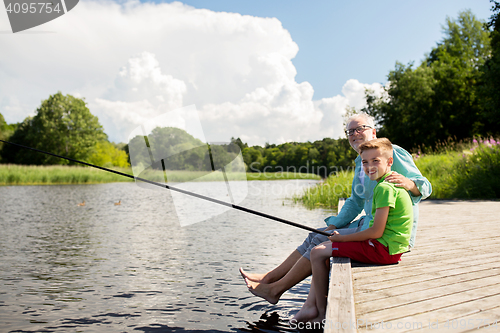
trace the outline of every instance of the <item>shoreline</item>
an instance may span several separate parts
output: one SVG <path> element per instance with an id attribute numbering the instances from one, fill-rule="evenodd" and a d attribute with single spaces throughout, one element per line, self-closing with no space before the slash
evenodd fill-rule
<path id="1" fill-rule="evenodd" d="M 133 180 L 128 178 L 101 170 L 89 167 L 61 165 L 44 166 L 5 164 L 0 164 L 0 186 L 28 186 L 51 185 L 79 185 L 124 182 L 133 182 Z M 233 180 L 259 181 L 264 180 L 288 180 L 292 179 L 315 180 L 321 180 L 320 176 L 314 174 L 310 174 L 286 172 L 266 172 L 250 173 L 227 173 L 228 179 Z M 169 174 L 172 180 L 166 183 L 176 183 L 190 181 L 221 181 L 221 173 L 216 172 L 194 171 L 177 171 Z M 164 177 L 163 172 L 159 172 L 150 176 L 147 179 L 164 182 Z M 131 168 L 111 168 L 114 170 L 133 175 Z"/>

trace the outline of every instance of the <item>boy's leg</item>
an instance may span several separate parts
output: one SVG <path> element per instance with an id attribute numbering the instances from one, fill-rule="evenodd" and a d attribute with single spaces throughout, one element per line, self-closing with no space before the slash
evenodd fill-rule
<path id="1" fill-rule="evenodd" d="M 316 307 L 316 294 L 314 285 L 313 281 L 311 281 L 309 293 L 307 298 L 300 310 L 294 316 L 291 320 L 291 323 L 302 322 L 306 322 L 317 317 L 318 315 L 318 311 Z"/>
<path id="2" fill-rule="evenodd" d="M 330 267 L 328 259 L 332 256 L 332 242 L 328 241 L 317 246 L 311 251 L 311 262 L 313 278 L 312 278 L 315 288 L 316 307 L 318 311 L 318 316 L 311 321 L 320 322 L 325 318 L 327 302 L 328 293 L 329 271 Z"/>

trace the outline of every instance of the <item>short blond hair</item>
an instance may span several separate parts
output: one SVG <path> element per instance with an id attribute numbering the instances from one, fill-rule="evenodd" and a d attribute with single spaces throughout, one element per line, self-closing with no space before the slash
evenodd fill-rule
<path id="1" fill-rule="evenodd" d="M 379 138 L 360 144 L 358 148 L 360 154 L 367 150 L 376 149 L 380 149 L 383 155 L 388 158 L 393 156 L 393 149 L 392 144 L 389 139 L 385 138 Z"/>

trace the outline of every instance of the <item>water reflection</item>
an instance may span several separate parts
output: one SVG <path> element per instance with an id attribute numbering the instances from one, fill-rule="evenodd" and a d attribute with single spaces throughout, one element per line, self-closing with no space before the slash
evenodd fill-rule
<path id="1" fill-rule="evenodd" d="M 240 265 L 250 270 L 267 271 L 283 260 L 306 235 L 305 231 L 236 211 L 230 211 L 201 223 L 181 228 L 178 224 L 167 190 L 165 196 L 127 183 L 98 185 L 0 187 L 0 297 L 0 323 L 2 330 L 15 332 L 114 331 L 174 332 L 191 331 L 220 332 L 249 331 L 289 331 L 288 318 L 299 309 L 308 292 L 307 284 L 297 286 L 285 294 L 277 305 L 271 305 L 249 293 L 237 270 Z M 312 226 L 321 226 L 325 211 L 311 211 L 292 205 L 283 199 L 284 193 L 311 183 L 286 181 L 279 196 L 276 182 L 250 182 L 249 196 L 241 205 Z M 87 204 L 81 208 L 76 204 L 84 200 Z M 121 205 L 114 205 L 120 199 Z"/>

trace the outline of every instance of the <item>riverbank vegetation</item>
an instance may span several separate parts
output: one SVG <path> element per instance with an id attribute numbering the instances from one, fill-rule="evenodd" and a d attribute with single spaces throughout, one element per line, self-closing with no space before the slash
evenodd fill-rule
<path id="1" fill-rule="evenodd" d="M 81 166 L 48 165 L 50 166 L 28 165 L 0 164 L 0 186 L 31 185 L 53 185 L 76 184 L 89 184 L 133 181 L 133 179 L 94 168 Z M 259 180 L 311 179 L 316 180 L 320 179 L 319 175 L 312 174 L 285 172 L 266 172 L 250 173 L 241 172 L 237 173 L 226 173 L 227 180 L 249 180 L 247 181 Z M 183 171 L 168 171 L 167 174 L 169 183 L 193 181 L 223 181 L 224 177 L 221 172 Z M 165 174 L 161 171 L 154 171 L 140 176 L 153 181 L 164 182 Z M 113 167 L 112 169 L 126 174 L 133 175 L 132 168 L 123 168 Z"/>
<path id="2" fill-rule="evenodd" d="M 424 154 L 420 151 L 414 154 L 415 163 L 424 176 L 431 182 L 433 189 L 430 199 L 494 199 L 500 197 L 500 178 L 496 176 L 500 174 L 500 140 L 490 139 L 475 139 L 471 141 L 459 142 L 449 141 L 438 145 L 435 151 Z M 353 170 L 332 175 L 317 185 L 307 189 L 303 193 L 293 197 L 293 202 L 299 202 L 312 209 L 317 207 L 332 208 L 336 207 L 340 198 L 348 198 L 351 194 L 351 187 L 354 173 Z"/>
<path id="3" fill-rule="evenodd" d="M 0 164 L 0 186 L 5 185 L 44 185 L 67 184 L 88 184 L 101 183 L 131 181 L 131 179 L 119 175 L 89 167 L 77 166 L 51 165 L 47 166 L 35 165 Z M 117 171 L 130 174 L 130 168 L 113 168 Z"/>

